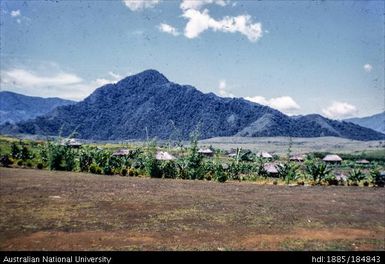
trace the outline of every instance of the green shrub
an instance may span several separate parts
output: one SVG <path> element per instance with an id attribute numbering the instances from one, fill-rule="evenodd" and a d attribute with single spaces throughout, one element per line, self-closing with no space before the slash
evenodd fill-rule
<path id="1" fill-rule="evenodd" d="M 82 149 L 79 153 L 79 165 L 80 171 L 84 172 L 88 172 L 93 160 L 92 155 L 88 149 Z"/>
<path id="2" fill-rule="evenodd" d="M 103 168 L 103 174 L 108 175 L 113 175 L 113 168 L 109 165 L 105 165 Z"/>
<path id="3" fill-rule="evenodd" d="M 159 167 L 161 175 L 163 175 L 160 177 L 167 178 L 177 178 L 177 169 L 174 161 L 165 161 L 161 162 Z"/>
<path id="4" fill-rule="evenodd" d="M 45 152 L 46 152 L 48 168 L 51 170 L 65 170 L 70 171 L 74 170 L 76 164 L 75 161 L 75 154 L 74 150 L 69 147 L 65 145 L 61 145 L 53 143 L 48 142 L 45 148 L 46 148 Z"/>
<path id="5" fill-rule="evenodd" d="M 324 179 L 328 184 L 329 185 L 338 185 L 339 181 L 337 179 L 334 175 L 327 175 Z"/>
<path id="6" fill-rule="evenodd" d="M 385 185 L 385 175 L 381 175 L 380 171 L 376 168 L 375 168 L 371 170 L 370 169 L 370 174 L 372 179 L 372 183 L 376 186 L 380 187 L 384 187 Z"/>
<path id="7" fill-rule="evenodd" d="M 322 180 L 327 176 L 328 176 L 331 171 L 325 163 L 317 163 L 313 161 L 309 161 L 306 166 L 306 170 L 307 172 L 312 178 L 314 182 L 320 184 L 321 180 Z"/>
<path id="8" fill-rule="evenodd" d="M 3 167 L 9 167 L 12 163 L 11 158 L 10 160 L 9 155 L 2 155 L 0 158 L 0 162 Z"/>
<path id="9" fill-rule="evenodd" d="M 205 172 L 203 166 L 203 156 L 199 153 L 198 152 L 198 139 L 199 135 L 197 131 L 194 131 L 191 135 L 189 154 L 186 160 L 187 160 L 187 170 L 188 178 L 191 179 L 195 179 L 202 180 L 204 177 Z"/>
<path id="10" fill-rule="evenodd" d="M 132 168 L 131 167 L 128 171 L 128 176 L 134 176 L 134 169 Z"/>
<path id="11" fill-rule="evenodd" d="M 364 180 L 366 179 L 366 175 L 359 169 L 354 169 L 350 171 L 348 177 L 349 181 L 353 184 L 351 185 L 358 185 L 359 182 Z"/>
<path id="12" fill-rule="evenodd" d="M 43 163 L 39 162 L 36 167 L 38 169 L 43 169 L 44 165 L 43 167 Z"/>
<path id="13" fill-rule="evenodd" d="M 14 158 L 19 158 L 20 150 L 16 143 L 14 142 L 12 142 L 11 147 L 11 156 Z"/>
<path id="14" fill-rule="evenodd" d="M 146 175 L 151 177 L 154 178 L 159 178 L 162 176 L 161 173 L 158 160 L 156 160 L 156 143 L 157 142 L 153 141 L 147 144 L 145 153 L 143 155 L 143 161 L 144 169 L 146 173 Z"/>
<path id="15" fill-rule="evenodd" d="M 90 165 L 89 171 L 94 174 L 101 174 L 102 172 L 102 170 L 97 164 L 93 163 Z"/>
<path id="16" fill-rule="evenodd" d="M 126 176 L 128 172 L 129 171 L 125 168 L 122 168 L 121 171 L 121 173 L 120 173 L 122 176 Z"/>
<path id="17" fill-rule="evenodd" d="M 23 159 L 22 161 L 21 159 L 17 161 L 17 164 L 18 166 L 22 166 L 23 164 Z"/>
<path id="18" fill-rule="evenodd" d="M 296 180 L 298 179 L 298 175 L 297 172 L 299 168 L 299 165 L 291 162 L 286 162 L 288 163 L 278 165 L 278 173 L 279 177 L 285 180 L 286 184 L 289 184 L 291 181 Z"/>
<path id="19" fill-rule="evenodd" d="M 28 159 L 33 158 L 33 157 L 31 153 L 26 145 L 23 145 L 20 152 L 20 159 L 23 159 L 21 160 L 26 161 Z"/>
<path id="20" fill-rule="evenodd" d="M 33 166 L 32 161 L 28 160 L 26 163 L 27 167 L 31 167 L 30 168 Z"/>

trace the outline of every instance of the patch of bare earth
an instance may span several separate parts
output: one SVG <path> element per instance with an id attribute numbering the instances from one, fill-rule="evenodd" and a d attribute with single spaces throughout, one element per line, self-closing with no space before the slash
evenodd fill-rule
<path id="1" fill-rule="evenodd" d="M 0 209 L 2 213 L 0 220 L 0 250 L 7 250 L 268 250 L 385 250 L 385 214 L 384 209 L 385 193 L 383 188 L 347 187 L 322 187 L 257 185 L 253 183 L 237 182 L 218 183 L 212 182 L 142 178 L 134 177 L 104 176 L 67 172 L 55 172 L 21 169 L 0 169 Z"/>

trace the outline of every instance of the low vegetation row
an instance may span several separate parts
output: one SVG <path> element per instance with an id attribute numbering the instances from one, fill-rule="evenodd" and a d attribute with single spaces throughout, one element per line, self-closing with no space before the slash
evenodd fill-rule
<path id="1" fill-rule="evenodd" d="M 159 149 L 155 141 L 146 142 L 143 146 L 133 149 L 124 155 L 114 155 L 112 150 L 100 148 L 96 146 L 83 146 L 75 148 L 57 141 L 35 142 L 12 141 L 0 146 L 7 151 L 0 150 L 2 154 L 0 158 L 1 165 L 5 167 L 14 166 L 28 167 L 40 169 L 89 172 L 94 174 L 132 176 L 146 176 L 156 178 L 166 178 L 200 180 L 212 180 L 224 183 L 228 180 L 266 182 L 274 184 L 281 184 L 342 185 L 385 186 L 385 176 L 381 172 L 382 166 L 375 162 L 365 166 L 358 166 L 352 161 L 346 161 L 343 165 L 335 166 L 327 164 L 321 160 L 319 154 L 308 155 L 304 161 L 299 163 L 290 160 L 290 145 L 287 157 L 273 157 L 280 162 L 275 165 L 277 173 L 272 175 L 267 168 L 269 161 L 250 152 L 243 152 L 238 149 L 236 155 L 230 158 L 224 155 L 220 150 L 216 150 L 214 157 L 208 158 L 198 152 L 197 136 L 192 136 L 190 147 L 179 150 L 179 158 L 168 160 L 159 160 L 156 156 Z"/>

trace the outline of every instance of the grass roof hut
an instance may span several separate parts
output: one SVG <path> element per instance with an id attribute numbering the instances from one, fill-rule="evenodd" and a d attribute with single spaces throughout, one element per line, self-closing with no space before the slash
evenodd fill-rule
<path id="1" fill-rule="evenodd" d="M 128 156 L 130 154 L 130 150 L 128 149 L 120 149 L 116 151 L 111 155 L 114 156 Z"/>
<path id="2" fill-rule="evenodd" d="M 276 164 L 270 163 L 266 163 L 265 165 L 264 163 L 264 168 L 266 172 L 267 172 L 269 176 L 276 177 L 278 176 L 278 168 Z"/>
<path id="3" fill-rule="evenodd" d="M 273 159 L 273 157 L 270 153 L 266 152 L 258 152 L 257 155 L 257 157 L 261 157 L 265 159 Z"/>
<path id="4" fill-rule="evenodd" d="M 171 160 L 175 160 L 176 158 L 174 156 L 167 152 L 159 151 L 158 151 L 156 155 L 156 159 L 159 160 L 166 160 L 164 161 Z"/>
<path id="5" fill-rule="evenodd" d="M 326 155 L 323 159 L 324 162 L 331 164 L 341 164 L 342 160 L 343 159 L 339 156 L 335 154 L 330 154 L 332 155 Z"/>
<path id="6" fill-rule="evenodd" d="M 209 148 L 201 148 L 198 150 L 198 154 L 199 153 L 205 156 L 212 157 L 214 155 L 214 151 Z"/>

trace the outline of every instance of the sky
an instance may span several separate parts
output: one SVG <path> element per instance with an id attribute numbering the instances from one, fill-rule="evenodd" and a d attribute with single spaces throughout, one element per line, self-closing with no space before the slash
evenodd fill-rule
<path id="1" fill-rule="evenodd" d="M 129 75 L 135 74 L 147 69 L 155 69 L 162 73 L 172 82 L 191 85 L 205 93 L 211 92 L 223 97 L 242 97 L 248 100 L 273 107 L 289 115 L 317 113 L 335 119 L 370 115 L 385 111 L 384 64 L 384 18 L 385 10 L 383 1 L 270 1 L 190 0 L 170 1 L 162 0 L 110 1 L 34 1 L 2 0 L 0 4 L 0 78 L 1 89 L 28 95 L 82 100 L 99 87 L 107 83 L 113 83 Z"/>

